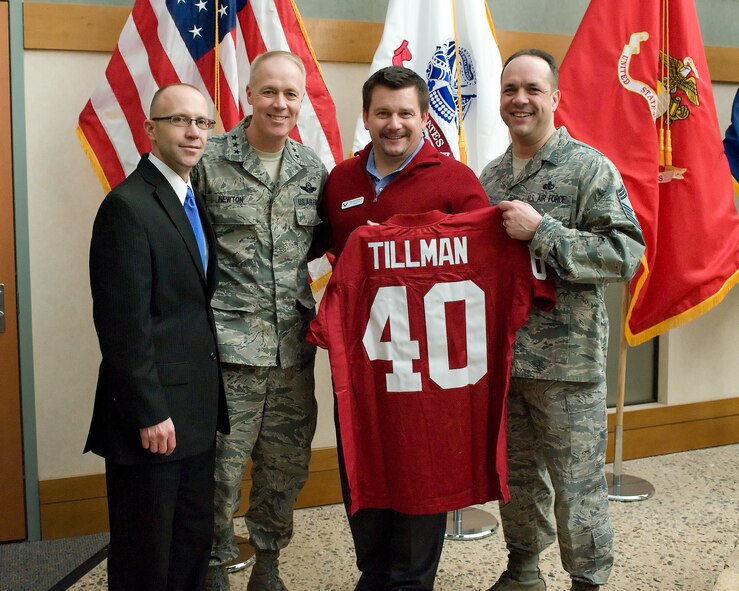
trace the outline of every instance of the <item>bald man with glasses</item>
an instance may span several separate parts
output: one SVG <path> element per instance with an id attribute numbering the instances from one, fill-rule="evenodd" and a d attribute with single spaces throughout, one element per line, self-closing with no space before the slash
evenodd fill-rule
<path id="1" fill-rule="evenodd" d="M 193 192 L 189 177 L 191 168 L 201 159 L 212 122 L 204 96 L 195 88 L 181 83 L 162 87 L 153 97 L 149 117 L 144 123 L 152 151 L 142 157 L 136 169 L 104 198 L 94 222 L 90 252 L 90 274 L 94 321 L 102 355 L 91 426 L 85 449 L 105 458 L 110 534 L 108 557 L 108 588 L 122 591 L 196 591 L 204 587 L 213 527 L 213 492 L 216 431 L 228 432 L 229 427 L 210 301 L 216 286 L 217 264 L 215 238 L 201 201 Z"/>

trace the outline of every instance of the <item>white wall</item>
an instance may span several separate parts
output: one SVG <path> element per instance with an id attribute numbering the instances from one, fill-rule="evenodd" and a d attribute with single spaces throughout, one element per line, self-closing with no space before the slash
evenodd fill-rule
<path id="1" fill-rule="evenodd" d="M 25 51 L 28 187 L 36 411 L 39 476 L 41 480 L 104 472 L 101 459 L 82 452 L 91 412 L 99 355 L 92 322 L 87 267 L 88 250 L 92 221 L 104 193 L 75 137 L 76 118 L 103 74 L 109 56 L 97 53 L 40 51 Z M 671 334 L 661 356 L 663 391 L 659 400 L 670 404 L 739 396 L 734 365 L 739 349 L 734 334 L 739 322 L 739 289 L 735 289 L 716 310 Z M 323 63 L 323 71 L 337 106 L 345 154 L 351 148 L 354 125 L 361 108 L 361 85 L 369 71 L 366 64 Z M 335 446 L 330 382 L 325 355 L 319 357 L 317 377 L 319 424 L 313 448 Z M 726 84 L 717 89 L 717 105 L 724 130 L 736 86 Z"/>
<path id="2" fill-rule="evenodd" d="M 56 477 L 103 472 L 103 461 L 82 453 L 91 412 L 97 369 L 100 357 L 93 327 L 87 263 L 92 221 L 104 193 L 75 137 L 77 117 L 105 66 L 105 57 L 95 54 L 65 54 L 61 52 L 26 52 L 25 71 L 27 130 L 27 167 L 35 390 L 39 475 L 40 480 Z"/>
<path id="3" fill-rule="evenodd" d="M 671 331 L 660 338 L 660 386 L 659 401 L 669 404 L 682 404 L 701 400 L 724 399 L 739 396 L 739 371 L 737 367 L 739 348 L 737 333 L 739 326 L 739 288 L 735 287 L 718 306 L 694 321 Z"/>

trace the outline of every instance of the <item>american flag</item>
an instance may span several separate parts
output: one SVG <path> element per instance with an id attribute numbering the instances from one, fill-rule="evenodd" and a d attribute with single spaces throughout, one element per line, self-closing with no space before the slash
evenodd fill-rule
<path id="1" fill-rule="evenodd" d="M 106 191 L 115 186 L 134 170 L 142 154 L 151 148 L 143 126 L 154 93 L 161 86 L 176 82 L 187 82 L 200 89 L 211 102 L 217 122 L 216 131 L 229 131 L 250 111 L 245 92 L 252 59 L 267 50 L 288 50 L 300 56 L 306 68 L 306 93 L 298 123 L 291 136 L 313 148 L 330 170 L 343 157 L 335 107 L 310 44 L 297 8 L 292 0 L 136 0 L 102 80 L 80 114 L 77 132 L 79 139 Z"/>

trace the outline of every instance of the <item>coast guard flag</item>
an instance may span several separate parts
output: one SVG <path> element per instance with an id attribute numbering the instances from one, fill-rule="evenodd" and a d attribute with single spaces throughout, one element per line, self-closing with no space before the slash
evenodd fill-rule
<path id="1" fill-rule="evenodd" d="M 231 130 L 251 109 L 247 102 L 245 89 L 248 81 L 251 61 L 259 54 L 269 50 L 288 50 L 300 56 L 306 68 L 306 92 L 297 127 L 290 136 L 313 148 L 329 169 L 343 158 L 335 108 L 306 34 L 298 10 L 291 0 L 136 0 L 102 80 L 80 114 L 77 135 L 106 191 L 120 182 L 136 167 L 141 154 L 150 150 L 143 126 L 153 95 L 158 88 L 169 83 L 184 82 L 194 85 L 212 102 L 219 132 Z"/>
<path id="2" fill-rule="evenodd" d="M 370 73 L 391 65 L 399 65 L 412 69 L 427 81 L 430 94 L 430 105 L 427 135 L 440 151 L 466 163 L 479 175 L 485 165 L 504 152 L 509 143 L 507 130 L 499 115 L 501 59 L 494 35 L 493 23 L 484 0 L 390 0 L 381 40 L 370 69 Z M 356 129 L 353 152 L 363 148 L 370 140 L 360 116 Z M 460 111 L 462 115 L 462 135 L 459 127 Z"/>
<path id="3" fill-rule="evenodd" d="M 731 124 L 727 129 L 724 141 L 724 149 L 727 157 L 734 182 L 734 190 L 735 196 L 739 197 L 739 89 L 735 96 L 732 109 Z"/>
<path id="4" fill-rule="evenodd" d="M 630 345 L 637 345 L 695 318 L 717 305 L 739 279 L 739 220 L 733 198 L 732 182 L 722 143 L 705 54 L 693 0 L 592 0 L 563 62 L 560 72 L 561 101 L 555 114 L 558 125 L 565 124 L 573 136 L 601 150 L 620 170 L 645 235 L 646 249 L 640 270 L 630 284 L 631 300 L 624 333 Z"/>

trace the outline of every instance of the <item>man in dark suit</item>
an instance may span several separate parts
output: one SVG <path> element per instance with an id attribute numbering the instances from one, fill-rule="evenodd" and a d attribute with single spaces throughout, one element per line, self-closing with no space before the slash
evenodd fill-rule
<path id="1" fill-rule="evenodd" d="M 202 589 L 209 557 L 213 522 L 213 479 L 216 430 L 227 433 L 229 428 L 218 358 L 215 326 L 209 303 L 215 288 L 217 265 L 215 239 L 200 199 L 194 196 L 189 181 L 190 170 L 201 158 L 212 122 L 206 101 L 198 89 L 182 83 L 163 87 L 154 95 L 145 128 L 151 143 L 151 154 L 142 156 L 136 170 L 108 194 L 101 205 L 94 223 L 90 252 L 90 272 L 94 320 L 102 355 L 92 421 L 85 450 L 105 457 L 110 531 L 108 558 L 108 587 L 113 590 L 192 591 Z"/>

